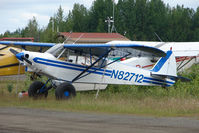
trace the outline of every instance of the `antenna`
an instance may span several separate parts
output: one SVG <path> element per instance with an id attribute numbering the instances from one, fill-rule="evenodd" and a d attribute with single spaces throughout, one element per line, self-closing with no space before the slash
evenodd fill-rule
<path id="1" fill-rule="evenodd" d="M 63 43 L 64 45 L 68 39 L 69 39 L 71 34 L 72 34 L 72 31 L 70 31 L 70 35 L 67 37 Z"/>
<path id="2" fill-rule="evenodd" d="M 154 32 L 154 33 L 159 40 L 159 41 L 163 42 L 161 38 L 160 38 L 156 32 Z"/>
<path id="3" fill-rule="evenodd" d="M 81 38 L 84 34 L 83 32 L 79 37 L 73 44 L 77 42 L 77 41 L 81 39 Z"/>
<path id="4" fill-rule="evenodd" d="M 112 25 L 111 34 L 115 29 L 116 33 L 117 31 L 114 24 L 114 17 L 115 19 L 114 14 L 114 0 L 113 1 L 113 18 L 112 16 L 113 20 Z"/>
<path id="5" fill-rule="evenodd" d="M 110 17 L 106 17 L 108 18 L 104 21 L 108 23 L 108 33 L 110 33 L 111 23 L 115 22 L 114 21 L 112 16 Z"/>
<path id="6" fill-rule="evenodd" d="M 61 53 L 56 57 L 59 58 L 60 58 L 62 54 L 66 51 L 66 48 L 64 48 Z M 64 45 L 68 39 L 69 39 L 71 34 L 72 34 L 72 31 L 70 31 L 70 35 L 67 37 L 63 43 Z M 73 45 L 75 43 L 74 41 Z M 69 51 L 68 50 L 68 52 L 69 52 Z"/>
<path id="7" fill-rule="evenodd" d="M 104 21 L 108 23 L 108 33 L 112 33 L 115 29 L 116 33 L 117 31 L 114 24 L 114 0 L 113 1 L 113 16 L 109 17 L 106 17 L 108 18 Z M 112 26 L 111 28 L 111 24 L 112 22 Z"/>

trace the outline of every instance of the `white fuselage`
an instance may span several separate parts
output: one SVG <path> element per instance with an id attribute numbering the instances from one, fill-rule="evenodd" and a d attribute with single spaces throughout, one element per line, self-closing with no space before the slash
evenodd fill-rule
<path id="1" fill-rule="evenodd" d="M 81 78 L 77 79 L 74 83 L 86 83 L 109 84 L 120 84 L 139 85 L 162 85 L 166 82 L 162 79 L 156 79 L 152 77 L 151 76 L 151 71 L 142 69 L 140 68 L 133 67 L 127 63 L 117 62 L 115 62 L 104 69 L 96 67 L 89 68 L 88 71 L 84 73 Z M 53 55 L 46 53 L 30 52 L 26 51 L 25 54 L 29 54 L 29 59 L 33 62 L 32 66 L 27 64 L 29 72 L 30 71 L 32 71 L 43 74 L 54 79 L 57 79 L 66 81 L 70 82 L 76 77 L 83 71 L 87 68 L 87 66 L 64 61 L 58 59 L 53 56 Z M 166 84 L 168 86 L 174 84 L 174 81 L 167 79 Z M 89 74 L 85 76 L 83 76 L 85 74 Z"/>

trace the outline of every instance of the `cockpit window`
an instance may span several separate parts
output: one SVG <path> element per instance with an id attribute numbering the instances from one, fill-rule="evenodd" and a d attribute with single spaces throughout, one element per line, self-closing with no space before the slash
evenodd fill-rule
<path id="1" fill-rule="evenodd" d="M 65 48 L 61 49 L 60 50 L 60 51 L 56 53 L 55 57 L 60 59 L 61 60 L 77 64 L 88 66 L 95 62 L 97 58 L 98 57 L 93 56 L 91 57 L 90 55 L 82 53 L 75 51 Z M 98 63 L 96 63 L 95 66 L 98 66 Z"/>

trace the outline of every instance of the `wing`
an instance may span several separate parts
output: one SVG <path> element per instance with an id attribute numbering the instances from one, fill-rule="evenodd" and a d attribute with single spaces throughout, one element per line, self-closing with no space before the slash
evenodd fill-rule
<path id="1" fill-rule="evenodd" d="M 199 54 L 199 42 L 160 42 L 144 41 L 112 41 L 108 43 L 112 44 L 116 44 L 120 43 L 121 44 L 137 44 L 147 46 L 158 48 L 164 51 L 167 51 L 172 49 L 173 52 L 176 57 L 186 56 L 190 57 L 191 56 L 198 56 Z"/>
<path id="2" fill-rule="evenodd" d="M 30 46 L 45 47 L 51 47 L 55 45 L 57 43 L 47 43 L 33 42 L 21 42 L 7 41 L 0 41 L 0 44 L 9 45 L 24 46 Z"/>
<path id="3" fill-rule="evenodd" d="M 166 56 L 166 53 L 163 51 L 157 48 L 152 47 L 148 46 L 141 45 L 137 44 L 64 44 L 64 47 L 67 48 L 71 49 L 75 51 L 86 53 L 90 53 L 97 56 L 101 56 L 102 55 L 111 48 L 113 49 L 118 48 L 131 48 L 142 51 L 147 52 L 159 57 Z"/>
<path id="4" fill-rule="evenodd" d="M 119 44 L 64 44 L 64 47 L 81 53 L 86 53 L 94 55 L 99 56 L 103 55 L 107 51 L 112 48 L 112 49 L 117 48 L 131 48 L 142 51 L 147 52 L 159 57 L 166 56 L 166 53 L 163 51 L 157 48 L 143 45 L 137 44 L 121 44 L 117 43 Z M 56 46 L 55 45 L 55 43 L 49 43 L 31 42 L 20 42 L 4 41 L 0 41 L 0 44 L 11 45 L 28 46 L 48 47 Z"/>

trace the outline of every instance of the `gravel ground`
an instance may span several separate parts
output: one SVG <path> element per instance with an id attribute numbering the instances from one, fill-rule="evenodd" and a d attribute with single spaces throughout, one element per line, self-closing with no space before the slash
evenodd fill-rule
<path id="1" fill-rule="evenodd" d="M 144 133 L 199 133 L 199 120 L 192 118 L 187 118 L 179 117 L 173 118 L 169 117 L 169 118 L 146 117 L 142 116 L 124 115 L 117 115 L 101 114 L 89 113 L 67 112 L 56 111 L 52 111 L 37 109 L 33 109 L 0 107 L 0 133 L 25 133 L 38 132 L 46 133 L 44 132 L 53 133 L 80 133 L 78 132 L 85 133 Z"/>

